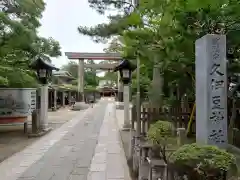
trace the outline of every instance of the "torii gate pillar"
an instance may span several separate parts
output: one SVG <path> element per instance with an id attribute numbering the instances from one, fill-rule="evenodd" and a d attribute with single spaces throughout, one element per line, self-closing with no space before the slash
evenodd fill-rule
<path id="1" fill-rule="evenodd" d="M 79 59 L 78 62 L 79 60 L 78 73 L 78 94 L 77 101 L 80 102 L 84 101 L 84 59 Z"/>

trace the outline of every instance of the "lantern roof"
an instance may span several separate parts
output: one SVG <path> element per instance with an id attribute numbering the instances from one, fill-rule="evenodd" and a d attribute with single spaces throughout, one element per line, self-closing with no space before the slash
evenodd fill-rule
<path id="1" fill-rule="evenodd" d="M 51 64 L 50 60 L 51 61 L 49 57 L 45 55 L 39 55 L 37 56 L 36 56 L 32 63 L 30 65 L 31 68 L 35 70 L 40 69 L 55 70 L 59 71 L 58 70 L 60 69 L 56 67 L 52 64 Z"/>
<path id="2" fill-rule="evenodd" d="M 128 60 L 122 60 L 124 61 L 120 61 L 122 62 L 117 66 L 114 68 L 114 72 L 124 69 L 128 69 L 132 71 L 134 71 L 136 69 L 136 65 L 132 63 Z"/>

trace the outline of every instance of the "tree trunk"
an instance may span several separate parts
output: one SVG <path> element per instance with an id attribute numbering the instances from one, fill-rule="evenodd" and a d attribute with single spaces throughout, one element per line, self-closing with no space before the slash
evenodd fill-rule
<path id="1" fill-rule="evenodd" d="M 151 89 L 148 91 L 150 92 L 149 95 L 150 102 L 152 107 L 157 108 L 161 107 L 162 103 L 163 89 L 163 76 L 161 75 L 160 68 L 158 65 L 154 65 L 153 72 L 153 76 L 152 80 Z"/>

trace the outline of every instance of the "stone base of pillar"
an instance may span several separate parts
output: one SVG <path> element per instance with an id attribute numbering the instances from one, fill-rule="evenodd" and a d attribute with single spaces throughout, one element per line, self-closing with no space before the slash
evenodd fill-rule
<path id="1" fill-rule="evenodd" d="M 54 128 L 49 127 L 48 124 L 44 123 L 46 124 L 40 124 L 39 110 L 35 110 L 37 111 L 33 111 L 32 116 L 32 132 L 29 132 L 28 135 L 29 138 L 38 137 L 40 137 L 46 134 L 52 130 Z"/>
<path id="2" fill-rule="evenodd" d="M 40 137 L 45 135 L 51 131 L 52 130 L 54 129 L 49 127 L 47 129 L 41 130 L 35 133 L 29 133 L 28 136 L 29 138 Z"/>
<path id="3" fill-rule="evenodd" d="M 42 124 L 40 127 L 41 131 L 48 131 L 52 130 L 51 126 L 50 128 L 48 124 Z"/>

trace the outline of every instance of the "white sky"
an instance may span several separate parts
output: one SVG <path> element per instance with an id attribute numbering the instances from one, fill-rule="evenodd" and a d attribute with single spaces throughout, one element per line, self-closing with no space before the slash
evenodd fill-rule
<path id="1" fill-rule="evenodd" d="M 77 30 L 77 26 L 91 26 L 105 22 L 107 22 L 107 17 L 99 14 L 93 9 L 89 7 L 88 0 L 71 0 L 67 1 L 63 0 L 44 0 L 46 3 L 46 8 L 43 14 L 41 21 L 42 26 L 39 30 L 39 35 L 45 37 L 52 37 L 59 42 L 62 48 L 62 57 L 52 59 L 52 62 L 55 66 L 60 67 L 64 64 L 67 64 L 69 60 L 65 57 L 64 52 L 72 52 L 70 51 L 77 52 L 103 52 L 103 49 L 108 46 L 105 44 L 98 44 L 93 42 L 89 37 L 80 35 Z"/>

